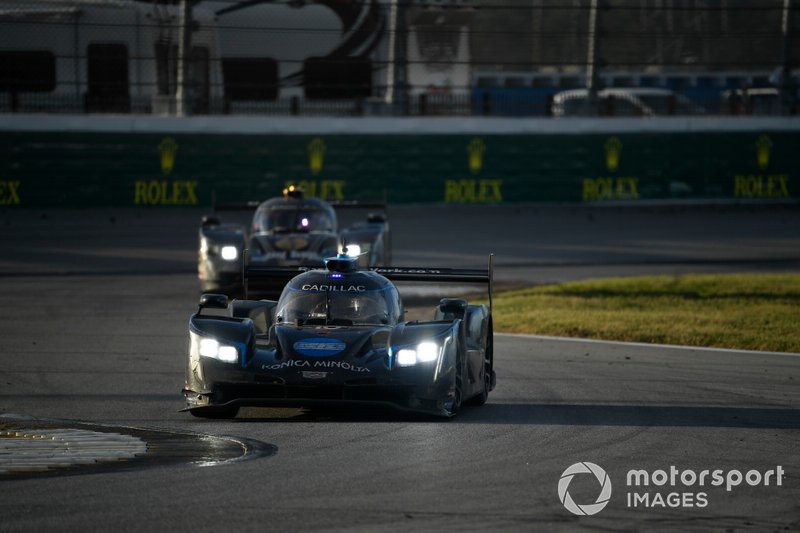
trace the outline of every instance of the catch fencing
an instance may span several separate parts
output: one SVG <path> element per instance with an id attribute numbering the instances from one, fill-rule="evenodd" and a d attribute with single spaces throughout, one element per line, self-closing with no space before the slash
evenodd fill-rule
<path id="1" fill-rule="evenodd" d="M 0 0 L 0 113 L 321 116 L 497 116 L 523 117 L 559 115 L 635 116 L 682 115 L 789 115 L 797 113 L 800 14 L 794 2 L 782 0 L 750 0 L 746 2 L 709 2 L 705 0 L 501 0 L 361 0 L 323 3 L 282 0 L 259 2 L 240 0 Z"/>

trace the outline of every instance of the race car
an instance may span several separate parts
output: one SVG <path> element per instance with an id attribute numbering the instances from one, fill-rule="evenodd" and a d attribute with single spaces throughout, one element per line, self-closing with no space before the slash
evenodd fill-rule
<path id="1" fill-rule="evenodd" d="M 322 267 L 324 258 L 337 254 L 346 246 L 350 255 L 356 258 L 361 266 L 389 265 L 391 251 L 389 228 L 384 203 L 342 202 L 329 202 L 305 196 L 302 188 L 291 185 L 283 190 L 283 196 L 265 201 L 215 205 L 215 210 L 228 210 L 255 209 L 249 233 L 243 224 L 223 223 L 217 215 L 204 217 L 199 233 L 198 274 L 202 291 L 238 295 L 242 293 L 243 269 L 246 265 Z M 365 219 L 341 230 L 338 225 L 336 209 L 380 209 L 368 214 Z M 266 284 L 261 287 L 260 296 L 277 297 L 283 287 Z"/>
<path id="2" fill-rule="evenodd" d="M 493 334 L 491 308 L 492 258 L 487 269 L 443 269 L 388 267 L 358 268 L 357 260 L 345 252 L 327 260 L 324 269 L 247 267 L 246 280 L 267 277 L 288 279 L 279 300 L 230 300 L 224 294 L 202 294 L 197 312 L 189 320 L 189 347 L 183 392 L 189 413 L 204 418 L 235 418 L 241 406 L 327 406 L 339 404 L 381 404 L 399 409 L 448 417 L 456 416 L 463 403 L 484 405 L 497 380 L 493 365 Z M 471 305 L 463 298 L 441 298 L 430 321 L 405 321 L 403 304 L 393 281 L 476 282 L 488 284 L 489 305 Z"/>

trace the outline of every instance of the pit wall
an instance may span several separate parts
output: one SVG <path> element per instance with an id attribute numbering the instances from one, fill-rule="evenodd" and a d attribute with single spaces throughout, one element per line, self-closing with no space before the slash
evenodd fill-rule
<path id="1" fill-rule="evenodd" d="M 300 183 L 308 194 L 332 200 L 386 200 L 390 203 L 443 203 L 456 204 L 638 202 L 653 200 L 796 201 L 800 196 L 800 120 L 793 118 L 617 119 L 333 119 L 101 117 L 7 116 L 0 117 L 0 206 L 210 206 L 214 195 L 218 201 L 262 200 L 279 194 L 287 183 Z"/>

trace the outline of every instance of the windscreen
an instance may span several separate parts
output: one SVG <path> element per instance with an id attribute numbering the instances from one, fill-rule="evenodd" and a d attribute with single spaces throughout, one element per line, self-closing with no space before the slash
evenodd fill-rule
<path id="1" fill-rule="evenodd" d="M 279 322 L 292 323 L 299 325 L 375 325 L 388 324 L 393 313 L 383 291 L 372 291 L 358 292 L 352 291 L 302 290 L 287 288 L 281 297 L 278 306 L 277 318 Z"/>
<path id="2" fill-rule="evenodd" d="M 306 233 L 314 231 L 320 231 L 327 232 L 334 231 L 334 222 L 326 211 L 312 208 L 295 206 L 283 206 L 257 211 L 253 223 L 253 228 L 256 233 Z"/>

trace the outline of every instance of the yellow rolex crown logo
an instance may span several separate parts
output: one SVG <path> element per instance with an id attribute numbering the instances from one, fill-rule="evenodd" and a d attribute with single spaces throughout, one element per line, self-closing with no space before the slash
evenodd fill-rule
<path id="1" fill-rule="evenodd" d="M 756 142 L 757 159 L 758 165 L 763 171 L 768 167 L 771 155 L 773 144 L 769 136 L 764 134 L 759 137 Z"/>
<path id="2" fill-rule="evenodd" d="M 483 155 L 485 151 L 485 143 L 479 138 L 473 138 L 467 146 L 468 155 L 469 153 L 468 161 L 469 169 L 475 175 L 481 171 L 483 164 Z"/>
<path id="3" fill-rule="evenodd" d="M 310 172 L 315 175 L 322 171 L 326 147 L 324 141 L 320 138 L 315 138 L 309 143 L 307 148 L 308 152 Z"/>
<path id="4" fill-rule="evenodd" d="M 162 172 L 165 176 L 170 174 L 174 167 L 176 155 L 178 148 L 176 141 L 170 137 L 166 137 L 161 142 L 158 147 L 160 154 L 161 168 Z"/>
<path id="5" fill-rule="evenodd" d="M 609 171 L 615 171 L 619 168 L 620 156 L 623 145 L 617 137 L 612 137 L 607 140 L 605 144 L 606 164 Z"/>

